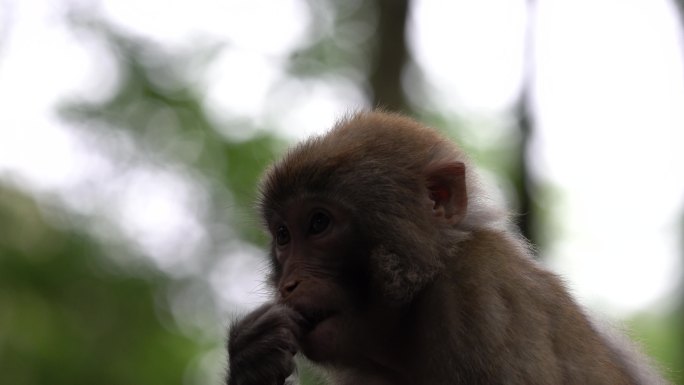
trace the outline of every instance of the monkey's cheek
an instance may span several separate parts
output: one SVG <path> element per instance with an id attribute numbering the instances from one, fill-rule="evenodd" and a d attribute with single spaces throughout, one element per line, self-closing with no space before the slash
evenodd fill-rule
<path id="1" fill-rule="evenodd" d="M 306 357 L 315 362 L 322 363 L 333 361 L 339 353 L 340 323 L 338 319 L 334 317 L 322 321 L 318 324 L 309 332 L 302 337 L 301 342 L 301 347 L 302 351 Z"/>

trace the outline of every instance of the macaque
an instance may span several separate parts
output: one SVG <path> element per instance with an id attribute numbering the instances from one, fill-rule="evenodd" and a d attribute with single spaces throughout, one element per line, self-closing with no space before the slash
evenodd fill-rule
<path id="1" fill-rule="evenodd" d="M 269 283 L 273 289 L 273 300 L 234 322 L 229 332 L 227 385 L 282 385 L 295 370 L 294 356 L 299 354 L 323 369 L 333 384 L 413 385 L 418 384 L 568 384 L 587 385 L 666 384 L 639 355 L 598 328 L 571 297 L 560 279 L 535 261 L 527 243 L 511 226 L 505 212 L 489 200 L 470 161 L 456 145 L 435 131 L 403 116 L 381 112 L 360 112 L 341 121 L 326 134 L 311 138 L 295 147 L 267 171 L 260 186 L 259 211 L 271 238 Z"/>

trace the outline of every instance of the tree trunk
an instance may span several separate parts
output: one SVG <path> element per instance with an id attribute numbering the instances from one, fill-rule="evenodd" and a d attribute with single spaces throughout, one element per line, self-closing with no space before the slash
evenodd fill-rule
<path id="1" fill-rule="evenodd" d="M 370 75 L 370 83 L 373 95 L 372 99 L 374 107 L 380 107 L 391 111 L 408 112 L 408 105 L 402 87 L 402 72 L 408 57 L 406 46 L 406 26 L 409 0 L 377 0 L 378 12 L 377 48 L 375 65 Z"/>
<path id="2" fill-rule="evenodd" d="M 520 216 L 518 220 L 518 225 L 522 234 L 533 242 L 537 241 L 534 231 L 535 209 L 532 194 L 533 184 L 529 172 L 529 166 L 527 160 L 529 144 L 534 125 L 534 118 L 531 109 L 530 95 L 534 79 L 534 27 L 536 11 L 534 0 L 527 0 L 527 22 L 524 34 L 524 43 L 523 70 L 521 86 L 521 90 L 513 111 L 520 134 L 520 144 L 517 159 L 517 178 L 515 178 L 515 187 L 519 202 L 519 208 Z"/>

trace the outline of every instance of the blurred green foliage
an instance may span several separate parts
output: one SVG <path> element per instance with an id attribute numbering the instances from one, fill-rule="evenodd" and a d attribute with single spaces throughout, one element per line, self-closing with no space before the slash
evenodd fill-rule
<path id="1" fill-rule="evenodd" d="M 119 81 L 114 93 L 103 100 L 92 102 L 87 95 L 66 101 L 60 108 L 61 116 L 77 129 L 76 134 L 94 142 L 119 172 L 145 167 L 176 171 L 198 183 L 207 196 L 202 219 L 209 233 L 208 242 L 197 254 L 194 262 L 198 270 L 171 277 L 125 242 L 108 242 L 92 232 L 93 225 L 105 219 L 98 216 L 82 218 L 55 199 L 40 197 L 50 203 L 40 210 L 33 199 L 14 189 L 2 188 L 0 195 L 0 310 L 0 384 L 190 384 L 220 381 L 225 363 L 209 365 L 215 373 L 193 373 L 202 357 L 223 345 L 225 335 L 208 333 L 211 340 L 182 326 L 183 320 L 172 304 L 179 287 L 192 287 L 192 302 L 206 304 L 207 308 L 190 316 L 225 324 L 211 318 L 219 311 L 206 280 L 218 262 L 221 248 L 236 238 L 263 245 L 263 236 L 258 224 L 241 211 L 250 211 L 258 177 L 277 151 L 282 151 L 285 142 L 245 121 L 214 122 L 207 114 L 197 80 L 188 75 L 201 70 L 220 46 L 198 47 L 186 52 L 166 52 L 157 44 L 125 33 L 102 20 L 75 17 L 73 24 L 75 30 L 98 38 L 116 60 Z M 64 218 L 55 224 L 45 220 L 44 214 Z M 238 140 L 223 134 L 230 131 L 241 133 Z"/>
<path id="2" fill-rule="evenodd" d="M 157 44 L 137 36 L 132 36 L 100 19 L 92 19 L 82 16 L 73 18 L 73 26 L 80 31 L 96 36 L 109 49 L 116 61 L 120 79 L 116 92 L 107 99 L 93 103 L 87 97 L 66 102 L 60 108 L 63 117 L 92 134 L 108 137 L 112 131 L 120 131 L 132 138 L 136 145 L 136 152 L 128 155 L 134 159 L 122 159 L 119 152 L 115 161 L 136 163 L 173 164 L 207 181 L 210 196 L 208 212 L 215 215 L 207 221 L 221 223 L 233 216 L 225 202 L 232 202 L 234 208 L 251 208 L 259 175 L 274 158 L 274 154 L 282 152 L 287 144 L 265 129 L 260 129 L 251 122 L 243 119 L 217 121 L 209 116 L 205 106 L 199 77 L 205 67 L 224 46 L 217 44 L 193 45 L 189 50 L 167 51 Z M 248 226 L 241 223 L 236 228 L 247 240 L 262 240 L 260 230 L 254 225 Z M 225 134 L 232 134 L 240 140 Z"/>
<path id="3" fill-rule="evenodd" d="M 2 384 L 136 384 L 181 384 L 188 364 L 204 347 L 197 341 L 182 335 L 171 326 L 170 316 L 158 299 L 159 289 L 168 284 L 168 278 L 150 267 L 141 266 L 133 271 L 116 265 L 106 254 L 99 244 L 81 231 L 55 227 L 47 221 L 32 199 L 12 189 L 0 188 L 0 221 L 3 229 L 0 233 L 0 375 Z"/>
<path id="4" fill-rule="evenodd" d="M 684 373 L 681 369 L 684 358 L 684 350 L 682 342 L 684 342 L 684 330 L 681 325 L 684 319 L 684 314 L 681 309 L 665 316 L 657 316 L 649 314 L 640 314 L 630 319 L 627 323 L 631 331 L 630 336 L 633 339 L 642 347 L 644 352 L 653 358 L 654 362 L 658 363 L 666 377 L 675 384 L 684 384 Z"/>

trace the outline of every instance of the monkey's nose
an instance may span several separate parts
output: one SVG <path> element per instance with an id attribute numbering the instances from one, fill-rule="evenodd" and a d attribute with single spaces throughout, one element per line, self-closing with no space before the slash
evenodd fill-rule
<path id="1" fill-rule="evenodd" d="M 300 282 L 299 280 L 292 280 L 285 282 L 281 287 L 280 292 L 282 297 L 284 298 L 290 295 L 296 289 Z"/>

